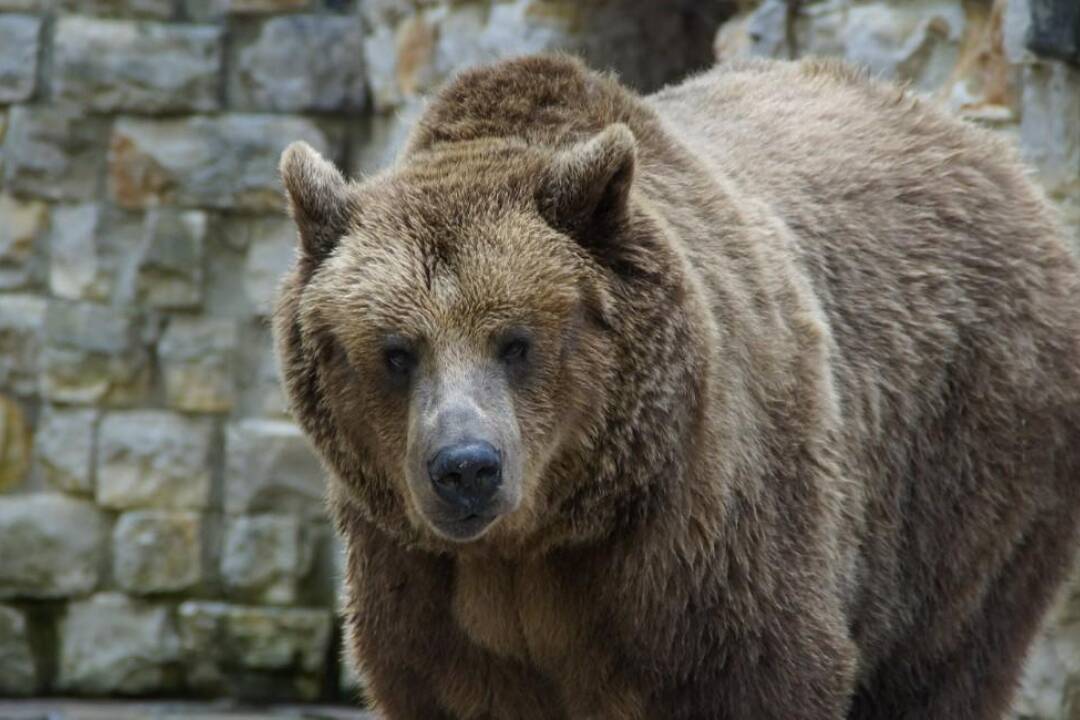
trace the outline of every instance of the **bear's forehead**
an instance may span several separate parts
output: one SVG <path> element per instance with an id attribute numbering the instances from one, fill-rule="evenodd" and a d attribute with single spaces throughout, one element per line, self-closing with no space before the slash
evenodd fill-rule
<path id="1" fill-rule="evenodd" d="M 480 324 L 515 315 L 562 312 L 578 298 L 580 264 L 568 243 L 539 220 L 521 211 L 507 210 L 498 214 L 465 213 L 457 217 L 434 213 L 426 217 L 418 215 L 398 215 L 393 222 L 367 223 L 344 240 L 322 276 L 340 297 L 348 297 L 357 313 L 375 312 L 382 318 L 424 317 L 429 325 L 445 325 L 457 318 Z"/>

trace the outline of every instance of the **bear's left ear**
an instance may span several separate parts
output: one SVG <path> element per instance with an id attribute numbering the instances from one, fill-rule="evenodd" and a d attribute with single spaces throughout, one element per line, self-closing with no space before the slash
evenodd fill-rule
<path id="1" fill-rule="evenodd" d="M 348 229 L 351 207 L 348 183 L 336 167 L 305 142 L 298 141 L 289 145 L 282 154 L 279 169 L 288 197 L 291 214 L 298 228 L 303 252 L 318 263 L 331 252 Z"/>
<path id="2" fill-rule="evenodd" d="M 636 156 L 636 141 L 630 129 L 625 124 L 617 123 L 609 126 L 595 136 L 559 153 L 553 160 L 543 181 L 538 200 L 541 213 L 553 227 L 572 236 L 591 250 L 597 250 L 625 218 L 633 179 Z"/>

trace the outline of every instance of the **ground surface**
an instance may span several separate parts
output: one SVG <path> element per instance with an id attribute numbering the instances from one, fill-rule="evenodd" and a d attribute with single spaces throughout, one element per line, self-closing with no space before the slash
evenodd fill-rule
<path id="1" fill-rule="evenodd" d="M 9 701 L 0 700 L 0 720 L 184 720 L 190 718 L 197 720 L 377 720 L 373 714 L 350 707 L 317 705 L 279 705 L 264 707 L 242 706 L 231 703 L 200 703 L 184 701 L 95 701 L 52 699 Z"/>

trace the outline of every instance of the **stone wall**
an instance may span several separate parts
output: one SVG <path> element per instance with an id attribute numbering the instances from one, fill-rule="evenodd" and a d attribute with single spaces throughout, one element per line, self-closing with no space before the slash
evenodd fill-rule
<path id="1" fill-rule="evenodd" d="M 303 138 L 355 175 L 385 164 L 426 94 L 457 68 L 510 54 L 554 48 L 572 49 L 647 90 L 709 63 L 715 29 L 733 10 L 724 2 L 497 0 L 0 0 L 0 696 L 160 694 L 309 699 L 339 696 L 352 685 L 339 662 L 333 608 L 339 555 L 323 513 L 321 470 L 286 412 L 270 347 L 267 315 L 277 280 L 292 258 L 294 234 L 283 210 L 275 163 L 287 142 Z"/>

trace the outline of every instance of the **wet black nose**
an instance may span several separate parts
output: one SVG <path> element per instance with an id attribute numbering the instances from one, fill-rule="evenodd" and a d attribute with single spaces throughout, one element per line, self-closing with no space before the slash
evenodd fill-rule
<path id="1" fill-rule="evenodd" d="M 501 464 L 499 452 L 489 443 L 481 441 L 471 441 L 445 447 L 438 451 L 428 464 L 430 479 L 438 496 L 449 503 L 471 513 L 480 510 L 491 500 L 501 483 Z"/>

